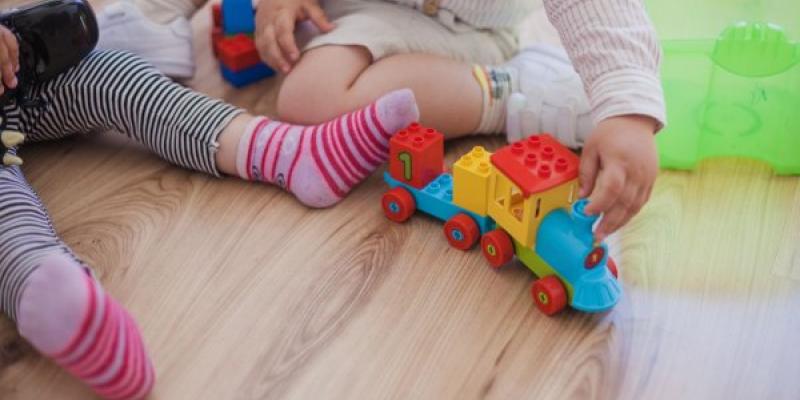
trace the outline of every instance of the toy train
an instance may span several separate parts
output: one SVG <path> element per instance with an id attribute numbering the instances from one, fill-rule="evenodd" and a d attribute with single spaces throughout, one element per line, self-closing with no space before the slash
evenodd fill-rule
<path id="1" fill-rule="evenodd" d="M 390 164 L 383 177 L 391 189 L 382 196 L 382 205 L 385 215 L 392 221 L 403 222 L 409 219 L 417 209 L 445 222 L 444 233 L 450 245 L 460 250 L 469 250 L 479 241 L 484 256 L 492 267 L 499 268 L 516 257 L 538 277 L 533 283 L 531 292 L 536 305 L 545 314 L 553 316 L 568 304 L 575 309 L 586 312 L 601 312 L 612 308 L 621 297 L 622 289 L 617 279 L 617 266 L 609 256 L 607 244 L 594 242 L 592 227 L 598 217 L 583 213 L 588 200 L 577 199 L 579 158 L 548 134 L 535 135 L 502 148 L 493 154 L 478 145 L 453 164 L 452 173 L 443 171 L 444 138 L 441 133 L 415 123 L 394 135 L 390 142 Z"/>

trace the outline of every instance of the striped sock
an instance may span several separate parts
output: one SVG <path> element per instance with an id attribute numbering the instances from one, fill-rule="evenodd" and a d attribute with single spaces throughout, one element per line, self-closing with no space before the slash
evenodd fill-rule
<path id="1" fill-rule="evenodd" d="M 392 135 L 418 118 L 418 111 L 412 91 L 404 89 L 389 93 L 365 108 L 316 126 L 298 126 L 262 118 L 255 118 L 241 139 L 237 159 L 237 171 L 243 179 L 259 181 L 275 184 L 291 192 L 303 203 L 311 207 L 328 207 L 338 202 L 354 187 L 374 171 L 388 157 L 388 142 Z"/>
<path id="2" fill-rule="evenodd" d="M 30 276 L 22 293 L 17 314 L 20 333 L 39 350 L 89 386 L 104 399 L 140 399 L 150 392 L 155 380 L 154 370 L 145 350 L 138 328 L 126 310 L 104 292 L 100 285 L 72 258 L 60 254 L 45 257 L 37 268 Z"/>
<path id="3" fill-rule="evenodd" d="M 108 296 L 64 243 L 60 241 L 41 202 L 25 180 L 19 167 L 0 167 L 0 308 L 8 317 L 17 322 L 20 333 L 38 350 L 48 356 L 91 387 L 102 396 L 109 399 L 134 399 L 144 397 L 154 385 L 154 372 L 136 325 L 124 309 Z"/>

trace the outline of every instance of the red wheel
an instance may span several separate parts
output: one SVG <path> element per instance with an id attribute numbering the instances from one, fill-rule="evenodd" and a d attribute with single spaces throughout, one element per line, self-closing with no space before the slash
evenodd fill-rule
<path id="1" fill-rule="evenodd" d="M 401 187 L 397 187 L 384 193 L 382 200 L 382 207 L 387 218 L 395 222 L 401 223 L 409 219 L 414 214 L 416 207 L 415 200 L 409 191 Z"/>
<path id="2" fill-rule="evenodd" d="M 514 247 L 508 234 L 504 231 L 500 229 L 496 229 L 485 234 L 481 240 L 481 246 L 483 254 L 486 259 L 493 268 L 499 268 L 510 261 L 514 255 Z"/>
<path id="3" fill-rule="evenodd" d="M 609 270 L 614 277 L 618 279 L 618 271 L 617 266 L 614 260 L 610 257 L 609 257 L 607 261 L 607 266 Z"/>
<path id="4" fill-rule="evenodd" d="M 470 216 L 463 214 L 458 214 L 446 222 L 444 226 L 444 232 L 447 239 L 451 246 L 461 250 L 468 250 L 474 246 L 480 235 L 479 229 L 475 221 Z"/>
<path id="5" fill-rule="evenodd" d="M 547 315 L 552 315 L 557 313 L 563 309 L 567 303 L 567 294 L 565 288 L 557 276 L 552 275 L 536 280 L 532 286 L 532 295 L 535 302 L 540 311 Z"/>

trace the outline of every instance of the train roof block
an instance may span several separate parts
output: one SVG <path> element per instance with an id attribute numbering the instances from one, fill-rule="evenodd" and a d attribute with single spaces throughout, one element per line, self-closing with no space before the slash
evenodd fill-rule
<path id="1" fill-rule="evenodd" d="M 508 145 L 500 149 L 491 156 L 491 160 L 495 167 L 517 185 L 525 197 L 545 191 L 573 179 L 578 178 L 579 160 L 577 155 L 561 144 L 550 135 L 545 133 L 533 136 Z"/>

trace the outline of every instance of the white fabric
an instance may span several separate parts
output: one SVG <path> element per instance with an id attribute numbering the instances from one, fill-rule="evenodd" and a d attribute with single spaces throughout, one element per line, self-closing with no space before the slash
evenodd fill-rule
<path id="1" fill-rule="evenodd" d="M 534 134 L 542 132 L 552 133 L 560 142 L 570 147 L 580 147 L 592 129 L 590 105 L 580 78 L 572 67 L 567 56 L 562 49 L 545 45 L 537 45 L 525 49 L 502 68 L 516 71 L 517 80 L 513 95 L 508 99 L 506 107 L 506 130 L 509 142 L 513 142 Z"/>
<path id="2" fill-rule="evenodd" d="M 192 44 L 192 31 L 187 18 L 179 17 L 166 25 L 157 24 L 145 17 L 135 4 L 125 1 L 121 1 L 108 6 L 98 13 L 97 18 L 100 31 L 100 36 L 97 48 L 103 50 L 121 50 L 130 52 L 139 56 L 150 63 L 167 76 L 179 79 L 191 78 L 194 74 L 195 67 Z"/>

